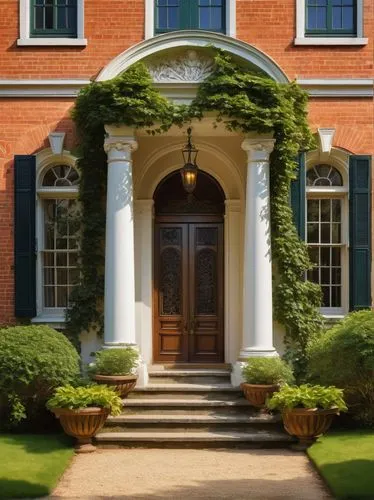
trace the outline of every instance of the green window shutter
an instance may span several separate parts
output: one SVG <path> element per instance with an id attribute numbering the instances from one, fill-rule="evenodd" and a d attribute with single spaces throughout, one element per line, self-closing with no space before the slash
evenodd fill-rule
<path id="1" fill-rule="evenodd" d="M 32 317 L 36 315 L 36 265 L 35 242 L 35 177 L 36 167 L 35 156 L 31 155 L 17 155 L 14 160 L 15 211 L 14 224 L 15 279 L 15 316 L 20 317 Z"/>
<path id="2" fill-rule="evenodd" d="M 350 286 L 350 310 L 356 310 L 371 307 L 371 158 L 368 156 L 351 156 L 349 166 L 349 196 L 350 246 L 349 256 L 350 266 L 349 274 L 350 276 L 349 282 Z"/>
<path id="3" fill-rule="evenodd" d="M 299 235 L 302 240 L 305 240 L 305 189 L 306 183 L 305 160 L 305 153 L 300 153 L 298 159 L 298 163 L 297 178 L 291 182 L 291 205 L 293 212 L 294 223 L 297 229 Z"/>

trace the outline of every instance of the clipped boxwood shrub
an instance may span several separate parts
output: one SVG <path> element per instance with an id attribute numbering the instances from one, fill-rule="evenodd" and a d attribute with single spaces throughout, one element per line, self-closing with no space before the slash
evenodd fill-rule
<path id="1" fill-rule="evenodd" d="M 126 347 L 124 348 L 117 348 L 104 350 L 96 352 L 96 358 L 94 363 L 89 368 L 89 373 L 93 375 L 99 374 L 102 375 L 109 375 L 116 376 L 133 374 L 138 364 L 139 354 L 137 350 L 131 347 Z"/>
<path id="2" fill-rule="evenodd" d="M 290 383 L 294 382 L 292 370 L 288 364 L 278 357 L 260 357 L 256 358 L 249 358 L 244 366 L 243 365 L 242 374 L 246 383 L 253 384 L 261 384 L 268 385 Z"/>
<path id="3" fill-rule="evenodd" d="M 48 414 L 45 408 L 46 401 L 58 386 L 68 384 L 78 377 L 80 370 L 80 358 L 75 348 L 64 335 L 45 325 L 32 325 L 30 326 L 18 326 L 0 329 L 0 421 L 2 426 L 6 428 L 13 428 L 26 423 L 28 424 L 20 427 L 33 428 L 43 425 L 43 417 Z"/>
<path id="4" fill-rule="evenodd" d="M 374 311 L 365 310 L 349 314 L 346 318 L 329 330 L 313 339 L 308 348 L 308 380 L 325 385 L 334 385 L 343 389 L 350 413 L 358 421 L 365 425 L 374 426 Z"/>

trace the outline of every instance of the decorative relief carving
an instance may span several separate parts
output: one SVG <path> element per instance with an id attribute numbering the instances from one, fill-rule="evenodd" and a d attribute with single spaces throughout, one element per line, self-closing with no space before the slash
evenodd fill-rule
<path id="1" fill-rule="evenodd" d="M 196 304 L 197 314 L 217 314 L 217 274 L 216 255 L 215 251 L 208 249 L 204 249 L 199 252 L 196 257 Z"/>
<path id="2" fill-rule="evenodd" d="M 188 50 L 186 53 L 173 59 L 163 59 L 153 63 L 149 63 L 148 68 L 152 77 L 155 82 L 184 82 L 199 83 L 209 76 L 213 72 L 214 66 L 214 62 L 212 58 L 200 54 L 193 50 Z"/>
<path id="3" fill-rule="evenodd" d="M 212 246 L 216 246 L 217 244 L 217 228 L 211 228 L 206 227 L 202 228 L 197 228 L 197 240 L 196 244 L 200 246 L 205 246 L 203 245 Z"/>
<path id="4" fill-rule="evenodd" d="M 181 315 L 181 297 L 182 293 L 181 280 L 182 273 L 181 262 L 181 254 L 179 250 L 169 247 L 162 251 L 161 257 L 160 292 L 160 309 L 162 315 Z"/>
<path id="5" fill-rule="evenodd" d="M 111 151 L 115 150 L 117 151 L 130 152 L 136 151 L 138 145 L 136 140 L 131 137 L 109 137 L 105 139 L 104 145 L 104 149 L 107 154 Z"/>
<path id="6" fill-rule="evenodd" d="M 175 245 L 180 246 L 181 244 L 181 229 L 179 228 L 163 228 L 161 231 L 161 245 L 162 247 L 171 245 Z"/>

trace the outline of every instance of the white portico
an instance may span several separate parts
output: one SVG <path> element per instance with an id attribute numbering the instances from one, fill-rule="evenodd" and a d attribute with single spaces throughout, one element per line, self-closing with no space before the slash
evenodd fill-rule
<path id="1" fill-rule="evenodd" d="M 281 335 L 274 326 L 272 314 L 272 274 L 270 224 L 269 159 L 274 143 L 272 137 L 255 134 L 245 137 L 229 131 L 222 125 L 213 128 L 214 117 L 206 116 L 201 122 L 191 123 L 194 142 L 199 150 L 198 166 L 222 191 L 224 206 L 221 223 L 223 232 L 222 247 L 222 324 L 223 344 L 221 361 L 233 364 L 232 383 L 236 386 L 240 381 L 240 363 L 249 356 L 272 356 L 281 345 Z M 104 346 L 137 345 L 143 362 L 139 370 L 139 385 L 146 385 L 148 381 L 148 366 L 158 361 L 155 357 L 155 299 L 155 292 L 158 264 L 154 249 L 157 218 L 155 203 L 155 194 L 159 186 L 182 166 L 181 150 L 186 140 L 186 129 L 174 127 L 164 134 L 150 137 L 145 131 L 129 129 L 121 124 L 107 124 L 106 129 L 105 148 L 108 158 L 108 171 L 106 239 L 105 288 L 104 312 L 105 316 Z M 199 47 L 195 49 L 172 48 L 153 57 L 148 52 L 145 60 L 159 90 L 176 102 L 188 102 L 196 91 L 198 83 L 208 75 L 212 67 L 211 55 L 202 48 L 199 40 Z M 190 325 L 183 326 L 182 319 L 179 342 L 191 343 L 194 332 Z M 190 266 L 183 268 L 183 274 L 192 272 Z M 210 341 L 207 335 L 203 344 L 207 346 Z M 207 216 L 207 223 L 211 225 L 213 218 Z M 191 37 L 190 44 L 195 45 Z"/>

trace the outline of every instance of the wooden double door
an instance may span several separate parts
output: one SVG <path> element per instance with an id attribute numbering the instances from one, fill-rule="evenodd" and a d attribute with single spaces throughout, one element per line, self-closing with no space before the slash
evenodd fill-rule
<path id="1" fill-rule="evenodd" d="M 192 222 L 182 216 L 180 222 L 155 222 L 155 243 L 154 260 L 155 264 L 154 289 L 154 362 L 170 362 L 215 363 L 223 361 L 223 313 L 224 309 L 223 296 L 223 222 L 202 222 L 198 217 Z"/>

